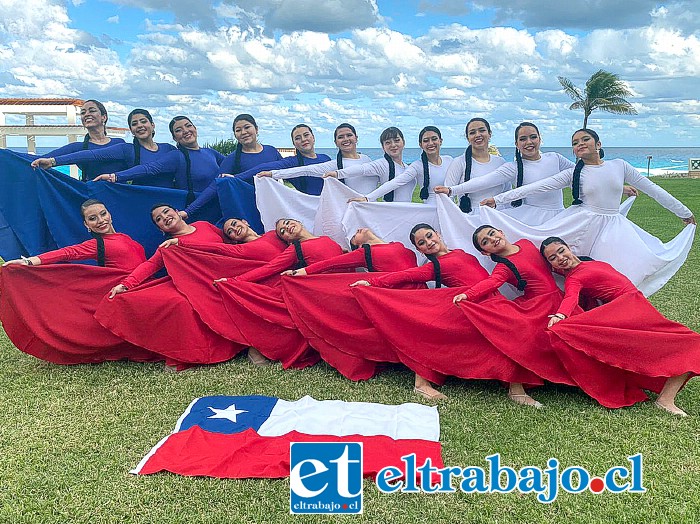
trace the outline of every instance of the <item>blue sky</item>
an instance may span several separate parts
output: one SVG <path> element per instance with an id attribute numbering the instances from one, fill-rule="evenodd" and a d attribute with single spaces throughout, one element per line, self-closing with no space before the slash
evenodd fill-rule
<path id="1" fill-rule="evenodd" d="M 0 91 L 4 97 L 62 96 L 99 99 L 107 105 L 112 125 L 124 126 L 127 113 L 135 107 L 146 107 L 156 116 L 158 141 L 170 141 L 166 125 L 174 114 L 189 114 L 198 127 L 201 143 L 230 137 L 232 117 L 243 112 L 254 114 L 261 128 L 261 142 L 289 146 L 288 130 L 301 121 L 313 126 L 319 147 L 332 147 L 332 131 L 339 122 L 348 121 L 357 126 L 361 146 L 376 147 L 381 129 L 395 124 L 403 130 L 409 145 L 415 145 L 418 131 L 427 124 L 441 127 L 446 146 L 464 146 L 464 124 L 478 115 L 491 121 L 495 145 L 511 145 L 514 126 L 526 119 L 539 125 L 546 146 L 567 146 L 571 132 L 581 126 L 583 113 L 567 110 L 571 102 L 561 89 L 556 77 L 563 74 L 580 86 L 599 68 L 618 73 L 631 89 L 637 117 L 595 112 L 589 122 L 608 146 L 699 146 L 700 102 L 697 86 L 700 75 L 700 9 L 699 2 L 637 0 L 632 10 L 624 0 L 592 0 L 574 5 L 558 0 L 482 0 L 478 3 L 453 0 L 252 0 L 205 2 L 170 0 L 114 0 L 108 1 L 0 0 Z"/>

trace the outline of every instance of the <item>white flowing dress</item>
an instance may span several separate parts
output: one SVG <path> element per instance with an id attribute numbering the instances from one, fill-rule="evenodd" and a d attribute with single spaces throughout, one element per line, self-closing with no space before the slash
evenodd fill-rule
<path id="1" fill-rule="evenodd" d="M 508 238 L 527 238 L 537 244 L 549 236 L 562 237 L 578 255 L 590 255 L 593 259 L 608 262 L 627 277 L 647 296 L 659 290 L 676 272 L 684 262 L 692 245 L 696 226 L 689 224 L 671 241 L 664 243 L 629 220 L 620 213 L 620 202 L 624 184 L 629 184 L 645 193 L 680 218 L 689 218 L 693 213 L 677 199 L 642 175 L 628 163 L 621 159 L 605 160 L 601 165 L 586 165 L 582 170 L 580 180 L 580 205 L 573 205 L 550 220 L 538 226 L 529 226 L 497 210 L 482 206 L 481 215 L 483 221 L 503 230 Z M 574 168 L 570 168 L 550 177 L 495 196 L 497 206 L 519 199 L 562 189 L 572 185 Z"/>

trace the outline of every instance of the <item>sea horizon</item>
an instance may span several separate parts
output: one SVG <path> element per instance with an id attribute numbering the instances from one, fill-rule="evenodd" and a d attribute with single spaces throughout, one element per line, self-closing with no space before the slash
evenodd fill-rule
<path id="1" fill-rule="evenodd" d="M 668 172 L 687 173 L 689 159 L 700 158 L 700 147 L 644 147 L 622 146 L 620 147 L 605 147 L 605 157 L 609 159 L 616 158 L 622 158 L 644 174 L 661 174 Z M 358 151 L 365 154 L 374 160 L 383 157 L 383 150 L 378 147 L 358 147 Z M 574 160 L 571 147 L 542 147 L 543 152 L 556 152 L 569 159 Z M 410 163 L 420 158 L 421 149 L 408 147 L 404 151 L 404 162 Z M 514 160 L 515 149 L 513 146 L 500 146 L 495 144 L 502 157 L 508 161 Z M 456 157 L 464 154 L 464 147 L 443 147 L 440 154 Z M 332 158 L 338 153 L 336 148 L 317 147 L 315 152 L 326 154 Z M 45 154 L 55 149 L 55 147 L 37 147 L 37 155 Z M 27 147 L 7 147 L 12 151 L 27 153 Z"/>

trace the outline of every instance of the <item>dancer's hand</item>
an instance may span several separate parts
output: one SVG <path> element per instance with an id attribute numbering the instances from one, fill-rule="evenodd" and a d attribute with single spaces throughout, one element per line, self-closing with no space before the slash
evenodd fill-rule
<path id="1" fill-rule="evenodd" d="M 31 167 L 35 169 L 38 168 L 47 169 L 55 166 L 55 158 L 37 158 L 30 163 Z"/>
<path id="2" fill-rule="evenodd" d="M 107 174 L 103 174 L 99 175 L 93 179 L 94 182 L 101 181 L 105 181 L 113 183 L 117 182 L 116 181 L 116 174 L 114 173 L 111 173 Z"/>
<path id="3" fill-rule="evenodd" d="M 338 171 L 328 171 L 330 172 L 326 172 L 323 176 L 323 178 L 330 178 L 328 177 L 338 178 Z"/>
<path id="4" fill-rule="evenodd" d="M 368 202 L 368 199 L 365 197 L 356 197 L 352 198 L 347 201 L 348 203 L 355 202 Z"/>
<path id="5" fill-rule="evenodd" d="M 112 299 L 118 294 L 124 293 L 124 292 L 128 291 L 128 288 L 122 284 L 119 284 L 111 289 L 110 293 L 108 298 L 111 300 Z"/>
<path id="6" fill-rule="evenodd" d="M 623 195 L 628 196 L 626 197 L 638 196 L 638 192 L 636 188 L 633 187 L 628 185 L 624 185 L 623 188 Z"/>
<path id="7" fill-rule="evenodd" d="M 487 206 L 492 208 L 496 208 L 496 206 L 495 199 L 492 197 L 482 200 L 480 203 L 481 206 Z"/>
<path id="8" fill-rule="evenodd" d="M 270 170 L 266 171 L 262 171 L 256 174 L 257 177 L 272 177 L 272 171 L 268 171 Z"/>
<path id="9" fill-rule="evenodd" d="M 449 187 L 439 185 L 434 188 L 434 192 L 437 194 L 445 194 L 449 196 L 451 191 Z"/>
<path id="10" fill-rule="evenodd" d="M 359 280 L 355 282 L 351 284 L 350 283 L 350 287 L 364 286 L 371 286 L 371 284 L 366 280 Z"/>
<path id="11" fill-rule="evenodd" d="M 460 302 L 468 299 L 467 295 L 463 293 L 456 295 L 453 299 L 453 304 L 457 305 Z"/>
<path id="12" fill-rule="evenodd" d="M 178 245 L 179 243 L 179 239 L 177 238 L 171 238 L 162 242 L 159 246 L 159 248 L 165 248 L 169 247 L 173 245 Z"/>
<path id="13" fill-rule="evenodd" d="M 548 328 L 553 326 L 555 324 L 566 318 L 563 314 L 559 313 L 556 314 L 552 315 L 551 314 L 548 324 Z"/>
<path id="14" fill-rule="evenodd" d="M 692 214 L 691 216 L 687 218 L 683 218 L 682 221 L 686 224 L 697 224 L 695 217 Z"/>

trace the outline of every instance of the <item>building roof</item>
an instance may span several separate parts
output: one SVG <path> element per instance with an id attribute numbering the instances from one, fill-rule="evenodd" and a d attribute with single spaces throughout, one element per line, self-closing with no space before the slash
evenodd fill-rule
<path id="1" fill-rule="evenodd" d="M 82 106 L 85 101 L 81 99 L 71 98 L 0 98 L 0 105 L 67 105 Z"/>

